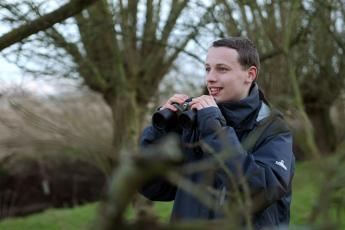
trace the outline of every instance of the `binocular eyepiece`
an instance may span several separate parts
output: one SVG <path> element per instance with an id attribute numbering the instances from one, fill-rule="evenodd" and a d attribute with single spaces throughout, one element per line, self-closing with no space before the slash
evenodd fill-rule
<path id="1" fill-rule="evenodd" d="M 177 103 L 175 103 L 171 104 L 178 110 L 175 112 L 166 108 L 162 110 L 155 112 L 152 117 L 152 124 L 158 129 L 163 129 L 169 126 L 171 127 L 175 125 L 179 125 L 183 128 L 187 129 L 191 129 L 194 125 L 196 118 L 196 111 L 190 109 L 189 102 L 191 102 L 192 98 L 188 98 L 181 106 Z"/>

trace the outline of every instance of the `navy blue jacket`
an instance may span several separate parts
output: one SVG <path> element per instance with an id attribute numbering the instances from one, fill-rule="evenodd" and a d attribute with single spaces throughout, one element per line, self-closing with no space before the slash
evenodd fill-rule
<path id="1" fill-rule="evenodd" d="M 292 136 L 289 130 L 277 131 L 277 126 L 285 125 L 282 119 L 266 128 L 261 136 L 252 149 L 246 151 L 241 143 L 256 126 L 273 111 L 262 100 L 260 92 L 256 84 L 252 89 L 248 97 L 238 102 L 224 103 L 219 103 L 218 107 L 210 107 L 202 109 L 197 112 L 197 127 L 193 130 L 170 128 L 172 129 L 160 130 L 152 126 L 147 127 L 144 131 L 141 138 L 141 148 L 152 145 L 169 132 L 177 132 L 181 136 L 182 148 L 185 158 L 184 163 L 201 161 L 210 157 L 206 150 L 200 147 L 190 147 L 189 143 L 194 143 L 200 140 L 205 144 L 212 148 L 213 152 L 220 153 L 229 146 L 234 155 L 225 161 L 225 165 L 237 176 L 236 169 L 240 167 L 247 180 L 254 203 L 259 204 L 253 215 L 253 224 L 256 229 L 268 226 L 275 226 L 288 225 L 290 218 L 291 186 L 294 170 L 295 159 L 292 150 Z M 143 187 L 140 192 L 149 199 L 156 201 L 168 201 L 175 200 L 172 215 L 172 220 L 205 219 L 212 219 L 222 217 L 221 213 L 216 213 L 206 207 L 197 199 L 185 191 L 170 184 L 159 177 Z M 231 193 L 229 179 L 224 171 L 218 170 L 215 174 L 212 187 L 220 191 L 225 190 Z M 194 183 L 202 183 L 206 180 L 204 173 L 194 173 L 185 177 Z"/>

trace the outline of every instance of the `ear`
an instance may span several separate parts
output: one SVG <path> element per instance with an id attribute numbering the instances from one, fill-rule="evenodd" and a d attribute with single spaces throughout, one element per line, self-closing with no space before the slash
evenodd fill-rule
<path id="1" fill-rule="evenodd" d="M 246 81 L 249 83 L 251 83 L 256 79 L 257 73 L 257 68 L 254 66 L 252 66 L 248 68 L 247 71 L 247 77 Z"/>

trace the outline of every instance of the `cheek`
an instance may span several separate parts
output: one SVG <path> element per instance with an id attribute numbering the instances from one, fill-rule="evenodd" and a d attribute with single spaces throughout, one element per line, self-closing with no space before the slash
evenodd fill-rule
<path id="1" fill-rule="evenodd" d="M 230 77 L 225 79 L 224 80 L 223 82 L 227 89 L 228 88 L 232 88 L 236 87 L 236 86 L 238 83 L 236 80 Z"/>

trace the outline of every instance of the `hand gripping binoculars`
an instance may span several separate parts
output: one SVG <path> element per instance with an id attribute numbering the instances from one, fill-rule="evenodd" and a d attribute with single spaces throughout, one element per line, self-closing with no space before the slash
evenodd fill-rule
<path id="1" fill-rule="evenodd" d="M 166 108 L 155 112 L 152 117 L 152 125 L 158 129 L 164 129 L 167 127 L 172 127 L 178 125 L 179 125 L 183 128 L 187 129 L 191 129 L 194 125 L 196 118 L 196 110 L 191 110 L 189 104 L 192 100 L 192 98 L 188 98 L 182 105 L 175 103 L 171 104 L 178 110 L 176 112 Z"/>

